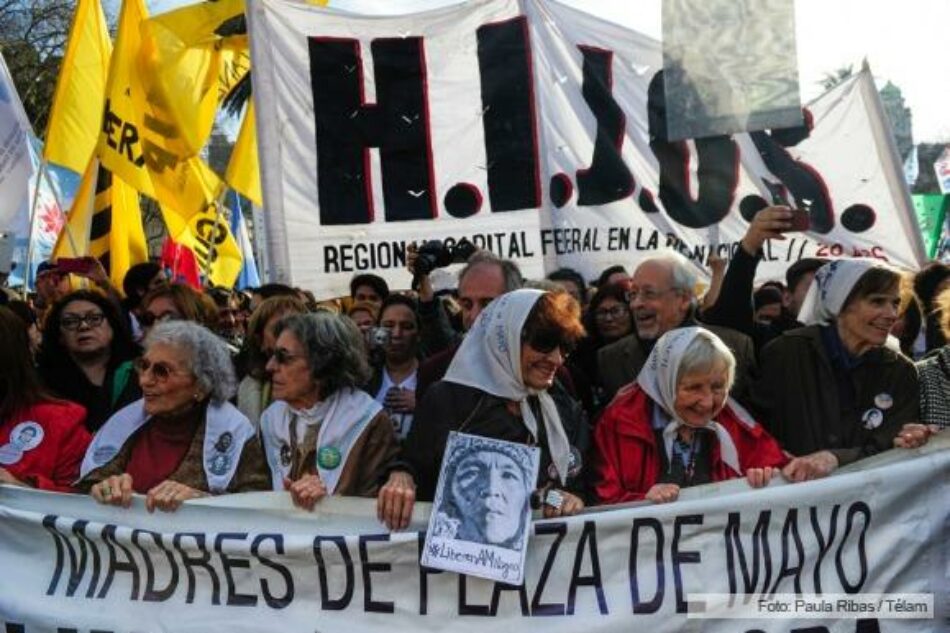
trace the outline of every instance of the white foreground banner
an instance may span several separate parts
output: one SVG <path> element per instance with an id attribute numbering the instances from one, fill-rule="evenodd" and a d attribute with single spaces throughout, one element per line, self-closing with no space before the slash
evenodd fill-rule
<path id="1" fill-rule="evenodd" d="M 401 289 L 410 283 L 404 267 L 406 243 L 437 238 L 451 244 L 463 237 L 519 264 L 530 278 L 560 266 L 576 267 L 589 280 L 612 264 L 630 265 L 667 247 L 683 252 L 703 271 L 712 250 L 728 259 L 756 210 L 775 201 L 810 210 L 811 230 L 768 244 L 759 279 L 783 277 L 786 266 L 804 256 L 871 256 L 916 269 L 926 259 L 902 171 L 868 68 L 806 107 L 804 127 L 668 142 L 660 47 L 657 41 L 549 0 L 475 0 L 440 10 L 400 17 L 357 16 L 290 0 L 248 0 L 255 106 L 270 115 L 257 119 L 271 278 L 313 290 L 319 297 L 345 295 L 353 273 L 373 270 Z"/>
<path id="2" fill-rule="evenodd" d="M 775 482 L 766 490 L 752 490 L 742 480 L 685 490 L 681 501 L 661 506 L 640 505 L 533 523 L 523 585 L 513 586 L 419 567 L 427 508 L 418 507 L 410 532 L 390 534 L 377 523 L 371 500 L 334 498 L 321 501 L 313 515 L 290 508 L 285 494 L 259 493 L 188 503 L 175 514 L 147 514 L 139 497 L 130 510 L 97 506 L 90 498 L 0 487 L 0 625 L 6 633 L 86 631 L 133 632 L 281 631 L 286 633 L 428 631 L 621 631 L 806 632 L 945 631 L 948 613 L 947 482 L 950 471 L 950 437 L 945 433 L 922 450 L 887 453 L 822 481 L 791 485 Z M 698 594 L 733 594 L 741 601 L 748 592 L 753 605 L 763 604 L 760 617 L 735 621 L 695 618 Z M 913 619 L 889 619 L 896 609 L 867 612 L 855 607 L 882 598 L 918 606 Z M 835 596 L 835 615 L 820 607 L 791 620 L 781 605 L 797 599 L 821 605 L 823 597 Z"/>

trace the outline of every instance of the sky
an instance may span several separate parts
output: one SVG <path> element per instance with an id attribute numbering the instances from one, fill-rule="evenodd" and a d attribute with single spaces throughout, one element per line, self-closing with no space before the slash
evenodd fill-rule
<path id="1" fill-rule="evenodd" d="M 820 81 L 827 73 L 851 65 L 856 73 L 867 58 L 879 88 L 889 80 L 901 89 L 907 106 L 912 109 L 914 141 L 919 142 L 950 141 L 950 54 L 947 50 L 947 27 L 950 23 L 950 0 L 795 0 L 797 44 L 801 98 L 806 103 L 821 93 Z M 661 0 L 560 0 L 566 4 L 661 40 Z M 378 14 L 407 13 L 453 4 L 458 0 L 331 0 L 331 6 L 354 12 Z M 150 0 L 149 5 L 153 14 L 190 2 L 185 0 Z"/>

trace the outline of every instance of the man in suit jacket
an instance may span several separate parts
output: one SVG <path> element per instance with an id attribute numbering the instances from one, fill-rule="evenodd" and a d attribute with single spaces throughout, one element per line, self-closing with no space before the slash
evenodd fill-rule
<path id="1" fill-rule="evenodd" d="M 634 318 L 635 332 L 599 350 L 598 361 L 601 379 L 606 392 L 611 399 L 620 388 L 636 379 L 656 340 L 669 330 L 680 327 L 698 325 L 705 327 L 720 337 L 736 357 L 736 379 L 730 394 L 743 401 L 756 373 L 755 351 L 751 338 L 727 327 L 705 325 L 696 320 L 696 300 L 694 292 L 696 276 L 689 262 L 677 253 L 671 252 L 642 261 L 634 273 L 630 281 L 629 302 Z"/>

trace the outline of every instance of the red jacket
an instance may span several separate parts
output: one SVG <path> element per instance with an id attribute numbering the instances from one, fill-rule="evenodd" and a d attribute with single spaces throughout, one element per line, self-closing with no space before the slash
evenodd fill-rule
<path id="1" fill-rule="evenodd" d="M 66 492 L 72 491 L 72 484 L 78 479 L 80 466 L 92 437 L 84 426 L 86 411 L 81 405 L 65 401 L 44 401 L 22 411 L 10 420 L 0 421 L 0 450 L 6 461 L 17 458 L 17 437 L 11 442 L 11 433 L 20 423 L 40 425 L 43 438 L 32 448 L 20 451 L 18 460 L 14 463 L 0 463 L 0 468 L 5 468 L 13 477 L 38 489 Z"/>
<path id="2" fill-rule="evenodd" d="M 619 393 L 605 410 L 595 428 L 593 464 L 594 492 L 599 502 L 607 504 L 643 500 L 647 492 L 658 480 L 662 463 L 660 451 L 651 422 L 653 400 L 635 384 Z M 748 468 L 782 467 L 789 461 L 776 440 L 758 423 L 734 410 L 727 404 L 715 419 L 731 435 L 737 451 L 742 472 L 738 473 L 722 462 L 718 442 L 712 449 L 712 480 L 719 481 L 742 477 Z"/>

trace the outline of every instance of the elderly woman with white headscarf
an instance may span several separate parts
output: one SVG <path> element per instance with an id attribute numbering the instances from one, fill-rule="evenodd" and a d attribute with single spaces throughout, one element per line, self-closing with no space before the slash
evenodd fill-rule
<path id="1" fill-rule="evenodd" d="M 752 487 L 767 485 L 772 476 L 789 461 L 778 444 L 752 416 L 728 395 L 735 374 L 735 359 L 727 346 L 712 332 L 698 327 L 683 327 L 666 332 L 657 342 L 635 382 L 622 390 L 605 410 L 595 429 L 593 458 L 595 495 L 603 504 L 645 500 L 661 503 L 676 500 L 681 488 L 745 476 Z"/>
<path id="2" fill-rule="evenodd" d="M 781 445 L 796 457 L 783 471 L 792 482 L 823 476 L 842 466 L 895 446 L 914 447 L 926 441 L 928 430 L 917 423 L 919 403 L 918 379 L 914 364 L 888 343 L 889 333 L 898 318 L 900 274 L 878 261 L 857 259 L 831 261 L 818 270 L 798 315 L 805 327 L 786 332 L 763 349 L 761 356 L 761 377 L 752 393 L 752 403 Z"/>
<path id="3" fill-rule="evenodd" d="M 443 380 L 429 388 L 416 411 L 416 417 L 398 460 L 378 498 L 378 517 L 393 530 L 407 527 L 415 500 L 432 501 L 449 433 L 455 431 L 540 447 L 541 467 L 536 489 L 538 499 L 544 501 L 544 516 L 572 515 L 584 507 L 580 486 L 581 457 L 587 445 L 587 424 L 582 408 L 555 380 L 555 374 L 583 332 L 578 303 L 567 293 L 524 289 L 503 294 L 486 307 L 465 338 Z"/>

